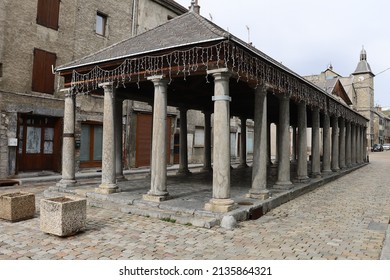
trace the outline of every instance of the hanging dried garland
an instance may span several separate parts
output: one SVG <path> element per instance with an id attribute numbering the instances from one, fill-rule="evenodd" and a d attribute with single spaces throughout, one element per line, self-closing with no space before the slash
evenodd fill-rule
<path id="1" fill-rule="evenodd" d="M 337 102 L 326 96 L 326 94 L 312 87 L 303 81 L 299 77 L 287 72 L 279 67 L 246 51 L 242 48 L 237 46 L 228 40 L 209 46 L 199 46 L 184 50 L 175 50 L 169 53 L 156 56 L 147 56 L 125 59 L 120 65 L 113 69 L 104 69 L 97 65 L 87 73 L 80 73 L 73 69 L 71 87 L 73 94 L 82 93 L 88 93 L 98 88 L 99 84 L 109 82 L 113 83 L 116 88 L 121 87 L 125 88 L 127 83 L 135 83 L 140 87 L 140 82 L 153 75 L 164 75 L 171 83 L 174 77 L 180 76 L 184 79 L 198 71 L 201 66 L 204 72 L 212 69 L 227 68 L 234 73 L 237 80 L 249 81 L 254 82 L 256 87 L 260 85 L 265 84 L 272 86 L 277 92 L 288 93 L 298 102 L 305 101 L 308 106 L 316 107 L 324 111 L 329 110 L 330 114 L 335 114 L 339 116 L 358 116 Z M 208 82 L 208 74 L 205 75 L 206 82 Z M 329 108 L 327 105 L 327 100 L 329 100 Z"/>

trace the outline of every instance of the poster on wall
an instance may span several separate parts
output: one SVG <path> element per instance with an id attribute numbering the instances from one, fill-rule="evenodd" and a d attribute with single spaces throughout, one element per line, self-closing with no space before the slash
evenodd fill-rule
<path id="1" fill-rule="evenodd" d="M 31 154 L 36 154 L 40 153 L 41 141 L 41 128 L 37 127 L 27 127 L 26 136 L 26 153 Z"/>

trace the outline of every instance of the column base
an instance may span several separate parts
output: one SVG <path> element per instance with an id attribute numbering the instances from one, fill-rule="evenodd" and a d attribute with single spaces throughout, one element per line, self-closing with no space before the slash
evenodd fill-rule
<path id="1" fill-rule="evenodd" d="M 169 198 L 170 198 L 168 193 L 165 195 L 158 195 L 147 193 L 149 194 L 144 194 L 143 196 L 143 200 L 148 201 L 155 202 L 159 202 L 169 200 Z"/>
<path id="2" fill-rule="evenodd" d="M 332 168 L 332 172 L 336 172 L 340 171 L 340 168 Z"/>
<path id="3" fill-rule="evenodd" d="M 78 181 L 74 180 L 63 179 L 56 183 L 57 188 L 58 187 L 65 188 L 71 187 L 74 187 Z"/>
<path id="4" fill-rule="evenodd" d="M 310 175 L 312 179 L 313 178 L 321 178 L 322 177 L 321 173 L 317 172 L 319 173 L 313 173 Z"/>
<path id="5" fill-rule="evenodd" d="M 213 168 L 211 167 L 204 167 L 200 170 L 202 171 L 200 172 L 209 173 L 213 172 Z"/>
<path id="6" fill-rule="evenodd" d="M 269 190 L 263 189 L 265 190 L 261 190 L 251 189 L 247 195 L 246 193 L 246 197 L 249 198 L 264 200 L 268 199 L 270 197 L 269 193 L 270 194 Z"/>
<path id="7" fill-rule="evenodd" d="M 205 205 L 205 210 L 207 211 L 223 213 L 229 212 L 237 207 L 232 199 L 212 199 L 207 203 Z"/>
<path id="8" fill-rule="evenodd" d="M 310 178 L 307 176 L 299 176 L 296 178 L 296 182 L 297 181 L 301 183 L 304 183 L 310 181 Z"/>
<path id="9" fill-rule="evenodd" d="M 116 180 L 118 182 L 120 182 L 127 181 L 127 180 L 124 175 L 117 175 Z"/>
<path id="10" fill-rule="evenodd" d="M 186 176 L 192 174 L 192 172 L 189 172 L 191 171 L 187 168 L 188 169 L 179 169 L 176 174 L 177 175 Z"/>
<path id="11" fill-rule="evenodd" d="M 278 181 L 274 184 L 274 188 L 279 189 L 287 190 L 293 188 L 293 185 L 291 181 Z"/>
<path id="12" fill-rule="evenodd" d="M 109 194 L 121 192 L 121 191 L 116 184 L 109 184 L 103 183 L 97 188 L 95 188 L 95 192 L 101 194 Z"/>
<path id="13" fill-rule="evenodd" d="M 327 174 L 332 173 L 332 170 L 330 169 L 326 170 L 322 170 L 323 175 L 324 174 Z"/>
<path id="14" fill-rule="evenodd" d="M 248 168 L 249 166 L 245 163 L 241 163 L 236 167 L 240 169 Z"/>

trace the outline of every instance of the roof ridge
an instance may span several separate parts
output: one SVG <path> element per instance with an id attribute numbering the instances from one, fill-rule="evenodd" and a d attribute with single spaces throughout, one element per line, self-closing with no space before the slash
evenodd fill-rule
<path id="1" fill-rule="evenodd" d="M 190 13 L 196 17 L 202 25 L 210 30 L 210 31 L 219 36 L 227 38 L 230 36 L 230 33 L 226 30 L 209 20 L 208 19 L 193 11 L 189 11 L 188 14 L 190 14 Z"/>

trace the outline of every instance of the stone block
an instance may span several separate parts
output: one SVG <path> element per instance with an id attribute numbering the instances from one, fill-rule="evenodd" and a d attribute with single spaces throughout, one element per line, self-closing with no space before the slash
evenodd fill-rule
<path id="1" fill-rule="evenodd" d="M 234 217 L 230 215 L 226 215 L 225 217 L 224 215 L 221 221 L 221 227 L 227 229 L 233 229 L 237 226 L 237 222 L 235 218 Z"/>
<path id="2" fill-rule="evenodd" d="M 35 213 L 35 195 L 30 193 L 20 192 L 10 193 L 4 194 L 0 196 L 0 218 L 14 222 L 29 219 L 34 217 Z"/>
<path id="3" fill-rule="evenodd" d="M 235 205 L 234 201 L 230 199 L 212 199 L 207 203 L 205 205 L 205 210 L 208 211 L 221 213 L 225 213 L 233 210 L 238 207 Z"/>
<path id="4" fill-rule="evenodd" d="M 143 196 L 143 200 L 148 201 L 155 202 L 159 202 L 169 200 L 169 196 L 160 196 L 156 195 L 144 194 Z"/>
<path id="5" fill-rule="evenodd" d="M 74 235 L 85 227 L 86 221 L 86 207 L 87 203 L 86 199 L 67 196 L 63 196 L 59 197 L 42 199 L 40 203 L 40 227 L 41 231 L 59 236 L 67 236 Z"/>

